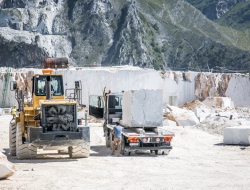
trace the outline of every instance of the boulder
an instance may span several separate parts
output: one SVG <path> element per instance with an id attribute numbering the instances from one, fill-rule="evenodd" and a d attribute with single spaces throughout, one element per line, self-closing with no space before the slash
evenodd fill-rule
<path id="1" fill-rule="evenodd" d="M 164 119 L 163 120 L 163 126 L 176 126 L 177 125 L 176 122 L 166 118 Z"/>
<path id="2" fill-rule="evenodd" d="M 199 106 L 201 107 L 196 107 L 195 110 L 195 114 L 199 120 L 201 122 L 205 120 L 208 116 L 216 112 L 212 109 L 209 109 L 203 106 Z"/>
<path id="3" fill-rule="evenodd" d="M 122 119 L 123 125 L 131 127 L 155 127 L 162 126 L 162 116 L 163 104 L 162 106 L 163 99 L 163 95 L 162 90 L 140 89 L 142 90 L 131 90 L 124 92 L 122 102 L 122 115 L 123 113 Z"/>
<path id="4" fill-rule="evenodd" d="M 199 121 L 194 112 L 189 110 L 183 109 L 177 107 L 171 106 L 172 111 L 171 114 L 174 118 L 174 119 L 178 124 L 180 126 L 191 126 L 195 125 L 199 123 Z"/>
<path id="5" fill-rule="evenodd" d="M 12 163 L 8 161 L 6 156 L 0 152 L 0 179 L 4 179 L 9 177 L 13 175 L 15 170 L 15 167 L 13 163 L 12 165 Z"/>
<path id="6" fill-rule="evenodd" d="M 228 127 L 224 128 L 224 138 L 223 140 L 224 144 L 239 145 L 248 145 L 250 144 L 249 142 L 250 126 L 236 126 L 234 127 Z"/>

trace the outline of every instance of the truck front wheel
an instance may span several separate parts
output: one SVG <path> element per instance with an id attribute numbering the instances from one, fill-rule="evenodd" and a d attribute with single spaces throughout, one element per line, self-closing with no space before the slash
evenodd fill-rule
<path id="1" fill-rule="evenodd" d="M 123 156 L 125 153 L 125 137 L 122 137 L 121 144 L 121 152 L 120 152 Z"/>
<path id="2" fill-rule="evenodd" d="M 109 134 L 108 130 L 106 131 L 105 132 L 105 137 L 106 147 L 110 147 L 110 143 Z"/>
<path id="3" fill-rule="evenodd" d="M 107 134 L 109 134 L 109 142 L 110 146 L 109 146 L 112 151 L 112 141 L 113 143 L 112 138 L 112 132 L 111 131 Z"/>

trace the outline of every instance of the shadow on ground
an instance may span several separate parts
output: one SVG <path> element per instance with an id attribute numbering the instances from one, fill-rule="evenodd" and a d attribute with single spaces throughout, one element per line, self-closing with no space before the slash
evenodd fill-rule
<path id="1" fill-rule="evenodd" d="M 111 158 L 111 152 L 112 152 L 110 148 L 103 145 L 101 146 L 91 146 L 91 151 L 90 156 L 93 157 L 101 157 L 110 156 Z M 168 156 L 166 155 L 160 155 L 162 154 L 155 155 L 155 153 L 150 153 L 150 151 L 138 151 L 134 152 L 131 152 L 130 155 L 127 153 L 121 157 L 128 157 L 132 156 L 139 157 L 153 157 L 164 156 Z M 116 149 L 116 153 L 117 155 L 117 151 Z"/>
<path id="2" fill-rule="evenodd" d="M 237 147 L 242 150 L 249 149 L 250 149 L 250 145 L 232 145 L 234 144 L 230 145 L 222 143 L 213 144 L 216 146 L 229 147 Z"/>
<path id="3" fill-rule="evenodd" d="M 16 156 L 11 156 L 9 153 L 9 149 L 4 149 L 3 155 L 4 154 L 5 154 L 10 162 L 15 163 L 31 163 L 35 164 L 39 163 L 57 162 L 68 162 L 77 161 L 77 159 L 72 158 L 74 159 L 69 158 L 68 154 L 64 154 L 50 153 L 38 154 L 36 159 L 32 159 L 18 160 Z"/>

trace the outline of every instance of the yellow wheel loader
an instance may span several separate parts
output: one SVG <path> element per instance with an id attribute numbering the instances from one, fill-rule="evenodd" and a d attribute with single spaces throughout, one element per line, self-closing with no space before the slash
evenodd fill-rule
<path id="1" fill-rule="evenodd" d="M 10 86 L 12 91 L 15 91 L 16 97 L 18 104 L 17 114 L 10 123 L 9 134 L 10 154 L 13 156 L 17 156 L 18 159 L 35 159 L 37 155 L 37 148 L 57 150 L 60 153 L 68 153 L 70 158 L 84 158 L 89 157 L 90 147 L 90 132 L 88 126 L 81 125 L 77 118 L 78 111 L 81 107 L 74 98 L 66 99 L 64 93 L 63 76 L 59 74 L 52 74 L 53 70 L 49 69 L 42 70 L 43 74 L 37 74 L 32 77 L 32 101 L 28 103 L 24 103 L 24 96 L 22 90 L 19 90 L 16 82 L 12 81 Z M 75 88 L 79 90 L 79 81 L 77 81 Z"/>

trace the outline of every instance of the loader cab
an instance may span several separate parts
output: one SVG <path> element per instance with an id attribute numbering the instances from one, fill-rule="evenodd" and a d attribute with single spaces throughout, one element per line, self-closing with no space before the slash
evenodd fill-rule
<path id="1" fill-rule="evenodd" d="M 51 88 L 51 90 L 53 94 L 53 96 L 60 96 L 64 95 L 63 85 L 62 76 L 52 76 L 40 75 L 36 75 L 38 76 L 34 77 L 34 92 L 36 96 L 46 96 L 46 82 L 48 77 L 50 78 Z"/>
<path id="2" fill-rule="evenodd" d="M 62 75 L 53 75 L 44 74 L 40 75 L 37 75 L 33 76 L 32 80 L 33 82 L 32 92 L 34 107 L 40 106 L 39 105 L 39 100 L 45 100 L 46 98 L 46 81 L 48 81 L 49 79 L 51 86 L 51 91 L 53 99 L 64 99 L 64 92 L 63 83 L 63 79 Z"/>

